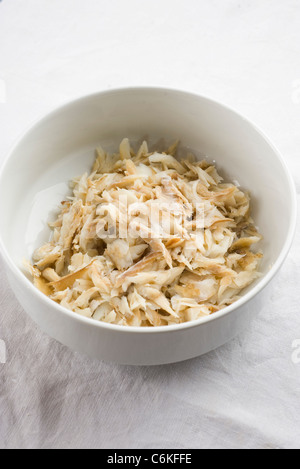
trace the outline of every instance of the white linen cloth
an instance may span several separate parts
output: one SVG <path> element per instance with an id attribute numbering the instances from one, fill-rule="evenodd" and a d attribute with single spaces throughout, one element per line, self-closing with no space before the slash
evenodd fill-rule
<path id="1" fill-rule="evenodd" d="M 300 436 L 300 355 L 295 347 L 300 336 L 300 309 L 299 294 L 300 272 L 299 225 L 296 240 L 283 269 L 264 294 L 264 307 L 247 331 L 231 342 L 208 355 L 184 363 L 167 366 L 134 368 L 101 363 L 72 352 L 41 332 L 18 304 L 7 282 L 2 260 L 0 266 L 0 339 L 6 343 L 7 362 L 0 365 L 0 448 L 299 448 Z M 283 153 L 295 177 L 299 200 L 300 182 L 300 10 L 299 0 L 210 0 L 144 0 L 62 0 L 2 0 L 0 7 L 0 162 L 15 139 L 33 120 L 54 107 L 83 94 L 114 87 L 134 85 L 156 85 L 189 90 L 221 100 L 252 119 L 266 131 Z"/>

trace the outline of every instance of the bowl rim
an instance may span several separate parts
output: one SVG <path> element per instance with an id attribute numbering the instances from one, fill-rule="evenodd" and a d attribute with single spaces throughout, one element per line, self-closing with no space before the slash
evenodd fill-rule
<path id="1" fill-rule="evenodd" d="M 0 230 L 0 252 L 6 264 L 10 270 L 30 293 L 37 296 L 45 305 L 54 308 L 59 313 L 63 314 L 80 323 L 117 332 L 146 334 L 167 333 L 197 327 L 207 323 L 219 320 L 246 304 L 265 288 L 278 272 L 289 252 L 295 235 L 297 219 L 297 195 L 294 181 L 284 158 L 279 150 L 260 127 L 231 107 L 221 102 L 206 96 L 193 92 L 170 87 L 150 86 L 127 86 L 90 93 L 65 102 L 42 115 L 29 124 L 13 144 L 3 161 L 0 168 L 0 183 L 10 158 L 14 152 L 28 134 L 45 121 L 70 107 L 97 96 L 112 94 L 136 92 L 169 92 L 201 99 L 222 109 L 234 115 L 245 122 L 260 135 L 271 148 L 283 167 L 288 182 L 292 212 L 291 218 L 286 238 L 279 255 L 267 274 L 241 298 L 231 305 L 211 315 L 192 321 L 174 325 L 150 327 L 126 326 L 107 323 L 83 316 L 73 312 L 55 302 L 38 290 L 14 262 L 7 250 Z"/>

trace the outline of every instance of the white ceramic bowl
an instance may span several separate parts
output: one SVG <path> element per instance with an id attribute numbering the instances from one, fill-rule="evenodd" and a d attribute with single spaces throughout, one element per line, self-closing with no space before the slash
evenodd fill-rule
<path id="1" fill-rule="evenodd" d="M 0 174 L 1 215 L 0 220 L 0 247 L 8 268 L 8 277 L 12 288 L 27 313 L 51 336 L 73 349 L 104 360 L 121 364 L 144 365 L 163 364 L 185 360 L 205 353 L 223 344 L 237 334 L 260 308 L 260 293 L 279 269 L 290 248 L 296 224 L 296 196 L 293 182 L 281 155 L 260 130 L 235 112 L 211 100 L 181 91 L 154 88 L 134 88 L 109 91 L 85 97 L 64 106 L 39 121 L 18 142 L 8 156 Z M 22 258 L 31 258 L 33 250 L 49 239 L 48 218 L 68 192 L 68 180 L 90 169 L 94 156 L 94 149 L 100 142 L 105 148 L 116 149 L 125 135 L 135 141 L 146 135 L 153 141 L 164 138 L 169 142 L 179 138 L 183 146 L 188 147 L 200 156 L 206 154 L 210 160 L 216 160 L 217 168 L 231 181 L 238 180 L 242 187 L 251 191 L 253 216 L 264 238 L 262 245 L 264 256 L 262 267 L 263 277 L 244 293 L 243 297 L 233 305 L 207 318 L 176 326 L 142 329 L 105 324 L 76 315 L 53 302 L 37 290 L 23 272 Z"/>

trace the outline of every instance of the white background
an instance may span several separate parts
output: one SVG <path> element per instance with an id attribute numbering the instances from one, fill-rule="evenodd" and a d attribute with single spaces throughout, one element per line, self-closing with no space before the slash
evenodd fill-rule
<path id="1" fill-rule="evenodd" d="M 295 243 L 287 261 L 272 285 L 264 294 L 264 307 L 247 331 L 227 345 L 205 356 L 180 364 L 150 368 L 131 368 L 100 363 L 74 353 L 43 334 L 27 316 L 17 302 L 6 281 L 2 260 L 0 266 L 0 338 L 6 342 L 7 363 L 0 365 L 0 448 L 300 448 L 300 354 L 292 347 L 300 337 L 300 257 L 298 228 Z M 1 160 L 18 135 L 37 117 L 64 102 L 90 92 L 127 85 L 159 85 L 193 91 L 219 100 L 235 108 L 263 128 L 283 153 L 294 175 L 299 199 L 300 185 L 300 0 L 17 0 L 1 0 L 0 5 L 0 156 Z"/>

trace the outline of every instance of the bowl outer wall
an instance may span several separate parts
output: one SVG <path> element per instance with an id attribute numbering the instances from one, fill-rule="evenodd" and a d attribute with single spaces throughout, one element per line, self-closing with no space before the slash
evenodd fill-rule
<path id="1" fill-rule="evenodd" d="M 245 329 L 261 308 L 261 293 L 239 308 L 234 310 L 229 314 L 220 316 L 213 321 L 195 324 L 189 327 L 170 330 L 166 327 L 164 331 L 152 334 L 138 333 L 132 329 L 125 332 L 119 328 L 94 327 L 93 322 L 81 322 L 67 315 L 61 314 L 60 310 L 49 305 L 41 304 L 40 298 L 33 295 L 26 285 L 22 282 L 10 271 L 8 275 L 9 282 L 18 300 L 28 314 L 40 327 L 44 332 L 75 351 L 83 353 L 90 357 L 121 365 L 160 365 L 178 362 L 197 357 L 217 348 L 232 339 L 238 334 Z"/>

